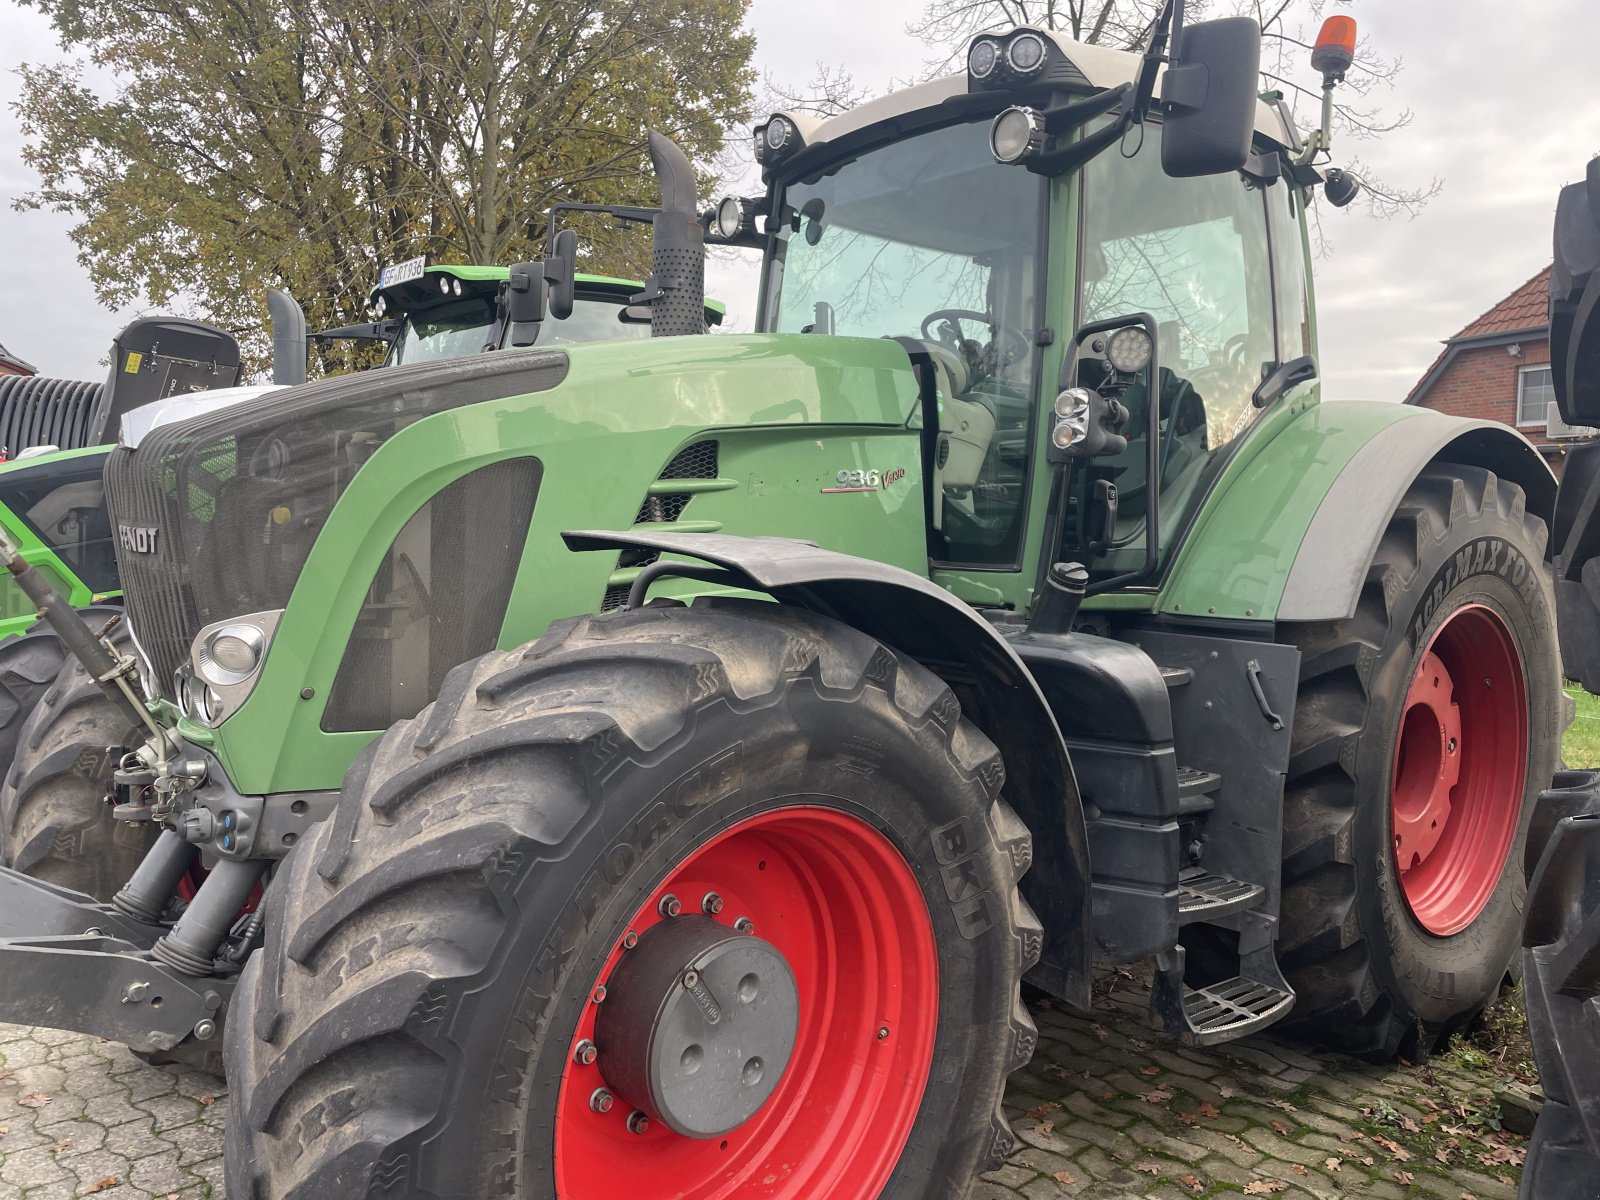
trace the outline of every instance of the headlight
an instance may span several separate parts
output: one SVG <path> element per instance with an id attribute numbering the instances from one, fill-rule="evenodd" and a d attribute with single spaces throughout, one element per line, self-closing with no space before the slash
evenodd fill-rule
<path id="1" fill-rule="evenodd" d="M 1045 62 L 1046 50 L 1044 40 L 1037 34 L 1029 32 L 1019 35 L 1011 41 L 1007 50 L 1007 60 L 1012 69 L 1019 74 L 1028 74 L 1038 69 Z"/>
<path id="2" fill-rule="evenodd" d="M 741 198 L 730 196 L 719 201 L 715 216 L 715 232 L 721 237 L 728 239 L 738 236 L 744 225 L 744 206 Z"/>
<path id="3" fill-rule="evenodd" d="M 1023 106 L 1013 106 L 1002 111 L 993 121 L 990 132 L 990 150 L 996 161 L 1003 164 L 1012 164 L 1038 153 L 1042 149 L 1047 136 L 1043 118 L 1036 110 Z"/>
<path id="4" fill-rule="evenodd" d="M 768 166 L 803 148 L 803 142 L 798 125 L 791 119 L 781 114 L 773 114 L 765 124 L 756 130 L 757 160 L 764 166 Z"/>
<path id="5" fill-rule="evenodd" d="M 246 623 L 234 623 L 217 628 L 201 640 L 195 659 L 197 674 L 208 683 L 226 686 L 242 683 L 259 665 L 265 646 L 265 636 L 260 628 Z"/>
<path id="6" fill-rule="evenodd" d="M 999 45 L 991 39 L 983 38 L 975 42 L 969 51 L 968 64 L 969 74 L 976 79 L 984 79 L 991 75 L 1000 57 Z"/>
<path id="7" fill-rule="evenodd" d="M 462 293 L 462 287 L 461 282 L 458 278 L 452 281 L 452 291 L 455 296 L 459 297 Z"/>
<path id="8" fill-rule="evenodd" d="M 781 116 L 773 116 L 766 125 L 765 142 L 768 149 L 773 152 L 782 151 L 796 131 L 792 122 Z"/>
<path id="9" fill-rule="evenodd" d="M 1142 327 L 1128 326 L 1117 330 L 1110 336 L 1107 347 L 1107 359 L 1116 370 L 1124 374 L 1136 374 L 1144 369 L 1150 360 L 1153 346 L 1149 335 Z"/>
<path id="10" fill-rule="evenodd" d="M 254 687 L 282 610 L 273 610 L 239 617 L 203 628 L 193 643 L 190 662 L 180 668 L 176 682 L 179 705 L 190 716 L 207 724 L 215 724 L 240 707 Z"/>
<path id="11" fill-rule="evenodd" d="M 1060 393 L 1054 402 L 1053 409 L 1056 421 L 1051 432 L 1052 443 L 1059 449 L 1066 450 L 1081 441 L 1087 436 L 1090 410 L 1092 398 L 1087 390 L 1082 388 L 1071 388 Z"/>

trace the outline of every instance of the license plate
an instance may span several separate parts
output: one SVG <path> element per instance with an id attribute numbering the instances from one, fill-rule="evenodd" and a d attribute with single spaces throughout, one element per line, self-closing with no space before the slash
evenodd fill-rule
<path id="1" fill-rule="evenodd" d="M 426 264 L 426 256 L 419 256 L 412 259 L 384 267 L 380 272 L 378 287 L 384 288 L 422 278 Z"/>

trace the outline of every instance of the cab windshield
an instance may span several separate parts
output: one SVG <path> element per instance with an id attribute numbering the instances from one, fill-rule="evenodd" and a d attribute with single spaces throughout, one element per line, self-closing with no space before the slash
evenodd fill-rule
<path id="1" fill-rule="evenodd" d="M 408 315 L 398 340 L 394 343 L 389 362 L 394 365 L 443 360 L 473 355 L 493 347 L 495 336 L 496 306 L 493 298 L 466 298 Z"/>
<path id="2" fill-rule="evenodd" d="M 765 326 L 769 331 L 918 339 L 934 361 L 939 382 L 941 435 L 931 520 L 943 547 L 938 557 L 950 563 L 1014 566 L 1021 536 L 1035 375 L 1035 338 L 1040 322 L 1039 286 L 1046 183 L 1036 175 L 996 163 L 987 145 L 988 121 L 936 129 L 846 159 L 819 179 L 787 186 L 768 274 Z"/>

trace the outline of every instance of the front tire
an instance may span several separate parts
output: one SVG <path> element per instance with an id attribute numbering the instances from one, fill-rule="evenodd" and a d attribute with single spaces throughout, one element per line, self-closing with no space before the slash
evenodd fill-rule
<path id="1" fill-rule="evenodd" d="M 107 750 L 142 740 L 142 731 L 130 729 L 126 719 L 76 660 L 60 651 L 63 662 L 53 680 L 37 697 L 16 735 L 16 750 L 0 787 L 0 864 L 108 902 L 139 864 L 159 832 L 152 824 L 133 825 L 113 819 L 103 802 L 113 767 Z M 55 634 L 32 630 L 11 645 L 38 640 L 37 657 L 47 653 Z M 94 627 L 121 610 L 97 609 L 81 613 Z M 110 635 L 114 645 L 126 649 L 131 643 L 124 623 Z"/>
<path id="2" fill-rule="evenodd" d="M 647 1200 L 669 1196 L 953 1200 L 1013 1145 L 999 1108 L 1006 1074 L 1028 1060 L 1037 1036 L 1020 1000 L 1020 976 L 1039 955 L 1041 931 L 1016 889 L 1031 852 L 1028 834 L 1000 799 L 999 756 L 935 676 L 852 629 L 812 614 L 757 602 L 721 601 L 565 621 L 528 650 L 494 654 L 454 670 L 433 707 L 393 728 L 351 768 L 339 810 L 287 858 L 267 897 L 267 943 L 245 969 L 226 1037 L 230 1084 L 229 1194 L 259 1200 L 310 1200 L 387 1188 L 396 1194 Z M 748 1111 L 712 1111 L 731 1089 L 694 1093 L 694 1073 L 736 1052 L 736 1086 L 776 1085 Z M 678 1048 L 665 1018 L 700 963 L 718 1021 L 693 1014 L 696 1043 Z M 799 1017 L 790 1037 L 781 1016 L 741 1025 L 784 961 Z M 716 978 L 721 953 L 756 955 L 737 983 Z"/>
<path id="3" fill-rule="evenodd" d="M 1375 554 L 1353 619 L 1294 630 L 1302 654 L 1301 686 L 1286 793 L 1280 962 L 1298 997 L 1291 1023 L 1319 1041 L 1374 1059 L 1426 1056 L 1439 1039 L 1463 1027 L 1494 997 L 1517 953 L 1525 888 L 1520 867 L 1532 803 L 1552 777 L 1558 759 L 1561 707 L 1551 587 L 1543 562 L 1546 526 L 1526 509 L 1522 489 L 1480 468 L 1445 464 L 1421 475 L 1400 504 Z"/>

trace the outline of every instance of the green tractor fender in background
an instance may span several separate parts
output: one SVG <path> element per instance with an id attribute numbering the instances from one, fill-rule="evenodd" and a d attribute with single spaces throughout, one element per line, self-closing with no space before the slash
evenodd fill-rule
<path id="1" fill-rule="evenodd" d="M 1353 614 L 1367 567 L 1384 529 L 1408 488 L 1430 463 L 1447 462 L 1482 467 L 1523 487 L 1529 508 L 1548 522 L 1554 510 L 1556 479 L 1529 442 L 1507 426 L 1492 421 L 1465 421 L 1424 409 L 1382 402 L 1318 403 L 1308 397 L 1270 414 L 1225 470 L 1178 550 L 1162 587 L 1155 596 L 1128 594 L 1089 601 L 1091 607 L 1151 607 L 1160 614 L 1288 621 L 1337 620 Z"/>

